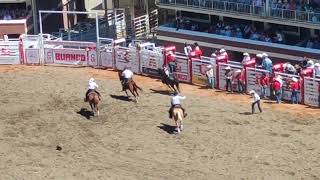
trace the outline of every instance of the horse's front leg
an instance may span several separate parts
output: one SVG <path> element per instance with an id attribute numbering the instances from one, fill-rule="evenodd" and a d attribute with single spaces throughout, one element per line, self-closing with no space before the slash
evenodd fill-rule
<path id="1" fill-rule="evenodd" d="M 97 103 L 95 106 L 97 114 L 98 117 L 99 115 L 99 108 Z"/>
<path id="2" fill-rule="evenodd" d="M 177 119 L 175 122 L 176 126 L 176 128 L 179 135 L 181 131 L 180 132 L 180 127 Z"/>
<path id="3" fill-rule="evenodd" d="M 129 96 L 127 92 L 127 90 L 125 90 L 125 92 L 128 98 L 129 98 Z"/>
<path id="4" fill-rule="evenodd" d="M 92 111 L 93 117 L 95 113 L 94 110 L 93 104 L 90 103 L 90 106 Z"/>

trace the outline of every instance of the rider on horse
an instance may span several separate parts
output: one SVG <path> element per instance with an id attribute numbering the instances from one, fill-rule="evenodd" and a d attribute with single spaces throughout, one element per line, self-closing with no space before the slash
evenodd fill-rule
<path id="1" fill-rule="evenodd" d="M 99 87 L 96 83 L 94 78 L 90 78 L 88 85 L 88 89 L 86 93 L 86 95 L 84 101 L 87 102 L 87 98 L 89 93 L 92 92 L 96 92 L 98 94 L 99 98 L 100 101 L 101 99 L 101 97 L 100 93 L 95 89 Z"/>
<path id="2" fill-rule="evenodd" d="M 131 79 L 132 81 L 133 73 L 128 67 L 125 67 L 121 75 L 123 78 L 122 82 L 123 90 L 124 92 L 125 90 L 125 88 L 127 84 Z"/>
<path id="3" fill-rule="evenodd" d="M 187 115 L 187 113 L 186 113 L 184 108 L 181 105 L 180 99 L 181 100 L 183 100 L 187 98 L 184 96 L 177 95 L 179 94 L 176 92 L 174 92 L 172 97 L 171 98 L 171 106 L 169 110 L 169 118 L 172 118 L 173 114 L 173 109 L 176 108 L 181 108 L 183 110 L 184 116 L 185 118 Z"/>
<path id="4" fill-rule="evenodd" d="M 163 70 L 165 74 L 169 79 L 174 80 L 174 78 L 173 73 L 170 72 L 167 66 L 165 66 L 164 65 Z"/>

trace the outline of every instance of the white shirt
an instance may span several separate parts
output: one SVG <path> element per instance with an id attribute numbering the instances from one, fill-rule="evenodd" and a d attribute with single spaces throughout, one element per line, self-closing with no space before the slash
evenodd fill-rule
<path id="1" fill-rule="evenodd" d="M 91 81 L 90 81 L 88 85 L 88 89 L 94 90 L 94 89 L 98 88 L 98 86 L 95 82 Z"/>
<path id="2" fill-rule="evenodd" d="M 184 47 L 184 52 L 186 56 L 187 54 L 187 57 L 192 50 L 193 49 L 189 46 L 185 46 L 187 47 Z"/>
<path id="3" fill-rule="evenodd" d="M 165 68 L 164 70 L 165 74 L 169 77 L 170 73 L 168 69 L 169 68 Z"/>
<path id="4" fill-rule="evenodd" d="M 212 78 L 213 76 L 214 78 L 214 73 L 213 68 L 210 68 L 206 73 L 208 77 Z"/>
<path id="5" fill-rule="evenodd" d="M 122 76 L 127 79 L 128 79 L 132 78 L 133 74 L 133 72 L 131 70 L 127 69 L 122 72 Z"/>
<path id="6" fill-rule="evenodd" d="M 259 100 L 260 100 L 260 96 L 255 92 L 253 95 L 253 102 L 255 102 Z"/>
<path id="7" fill-rule="evenodd" d="M 251 60 L 250 56 L 244 56 L 242 62 L 242 64 L 244 64 L 249 61 Z"/>
<path id="8" fill-rule="evenodd" d="M 180 105 L 181 104 L 180 100 L 183 100 L 187 98 L 184 96 L 176 95 L 178 96 L 173 96 L 171 99 L 171 104 L 174 105 Z"/>

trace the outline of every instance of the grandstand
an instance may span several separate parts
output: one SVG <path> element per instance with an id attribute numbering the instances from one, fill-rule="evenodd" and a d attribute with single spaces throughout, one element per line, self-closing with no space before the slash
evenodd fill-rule
<path id="1" fill-rule="evenodd" d="M 196 41 L 205 49 L 206 55 L 212 54 L 213 49 L 224 47 L 230 52 L 231 56 L 234 60 L 241 59 L 241 54 L 244 52 L 255 54 L 262 51 L 267 52 L 277 60 L 282 60 L 299 61 L 304 56 L 313 59 L 319 59 L 320 55 L 320 5 L 315 1 L 306 1 L 282 0 L 277 1 L 247 0 L 225 0 L 221 1 L 213 0 L 160 0 L 155 2 L 161 10 L 164 21 L 159 29 L 158 38 L 160 43 L 167 44 L 172 44 L 169 39 L 176 42 L 176 45 L 181 48 L 182 43 L 187 42 L 192 43 Z"/>

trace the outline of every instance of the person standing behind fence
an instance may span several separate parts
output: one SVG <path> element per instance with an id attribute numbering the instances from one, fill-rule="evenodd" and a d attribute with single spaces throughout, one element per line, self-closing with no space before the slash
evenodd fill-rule
<path id="1" fill-rule="evenodd" d="M 226 91 L 227 91 L 229 92 L 231 91 L 232 92 L 233 92 L 232 83 L 233 73 L 230 66 L 227 66 L 225 69 L 226 86 Z M 229 86 L 230 87 L 230 91 L 229 90 Z"/>
<path id="2" fill-rule="evenodd" d="M 167 57 L 167 61 L 170 72 L 171 73 L 175 72 L 176 65 L 175 64 L 175 57 L 173 52 L 171 51 L 170 51 Z"/>
<path id="3" fill-rule="evenodd" d="M 292 77 L 292 82 L 290 83 L 291 93 L 292 93 L 291 96 L 291 103 L 294 104 L 298 104 L 298 91 L 300 88 L 298 79 L 294 77 Z"/>
<path id="4" fill-rule="evenodd" d="M 243 64 L 241 65 L 244 65 L 249 61 L 251 60 L 249 53 L 243 53 L 243 59 L 241 63 Z"/>
<path id="5" fill-rule="evenodd" d="M 266 98 L 266 91 L 269 85 L 269 77 L 265 74 L 267 73 L 262 73 L 262 75 L 260 79 L 260 83 L 259 83 L 260 85 L 261 93 L 260 95 L 262 99 Z"/>
<path id="6" fill-rule="evenodd" d="M 191 54 L 192 49 L 190 45 L 188 45 L 185 41 L 184 48 L 184 52 L 186 56 L 189 56 L 190 52 Z"/>
<path id="7" fill-rule="evenodd" d="M 251 94 L 253 98 L 252 105 L 252 114 L 256 113 L 255 112 L 255 106 L 257 103 L 258 108 L 261 114 L 262 112 L 262 110 L 260 104 L 260 96 L 253 90 L 252 90 L 249 92 L 250 96 Z"/>
<path id="8" fill-rule="evenodd" d="M 282 95 L 282 87 L 283 83 L 282 78 L 279 74 L 275 79 L 274 77 L 273 84 L 273 88 L 277 103 L 279 104 L 281 103 Z"/>
<path id="9" fill-rule="evenodd" d="M 209 65 L 207 66 L 208 70 L 207 69 L 206 73 L 208 80 L 208 87 L 212 89 L 214 88 L 215 81 L 214 76 L 213 66 L 211 65 Z"/>
<path id="10" fill-rule="evenodd" d="M 318 63 L 316 63 L 315 62 L 314 67 L 315 78 L 320 78 L 320 64 Z"/>
<path id="11" fill-rule="evenodd" d="M 262 53 L 262 68 L 270 72 L 271 74 L 272 72 L 272 68 L 273 68 L 271 59 L 270 59 L 266 53 Z"/>

